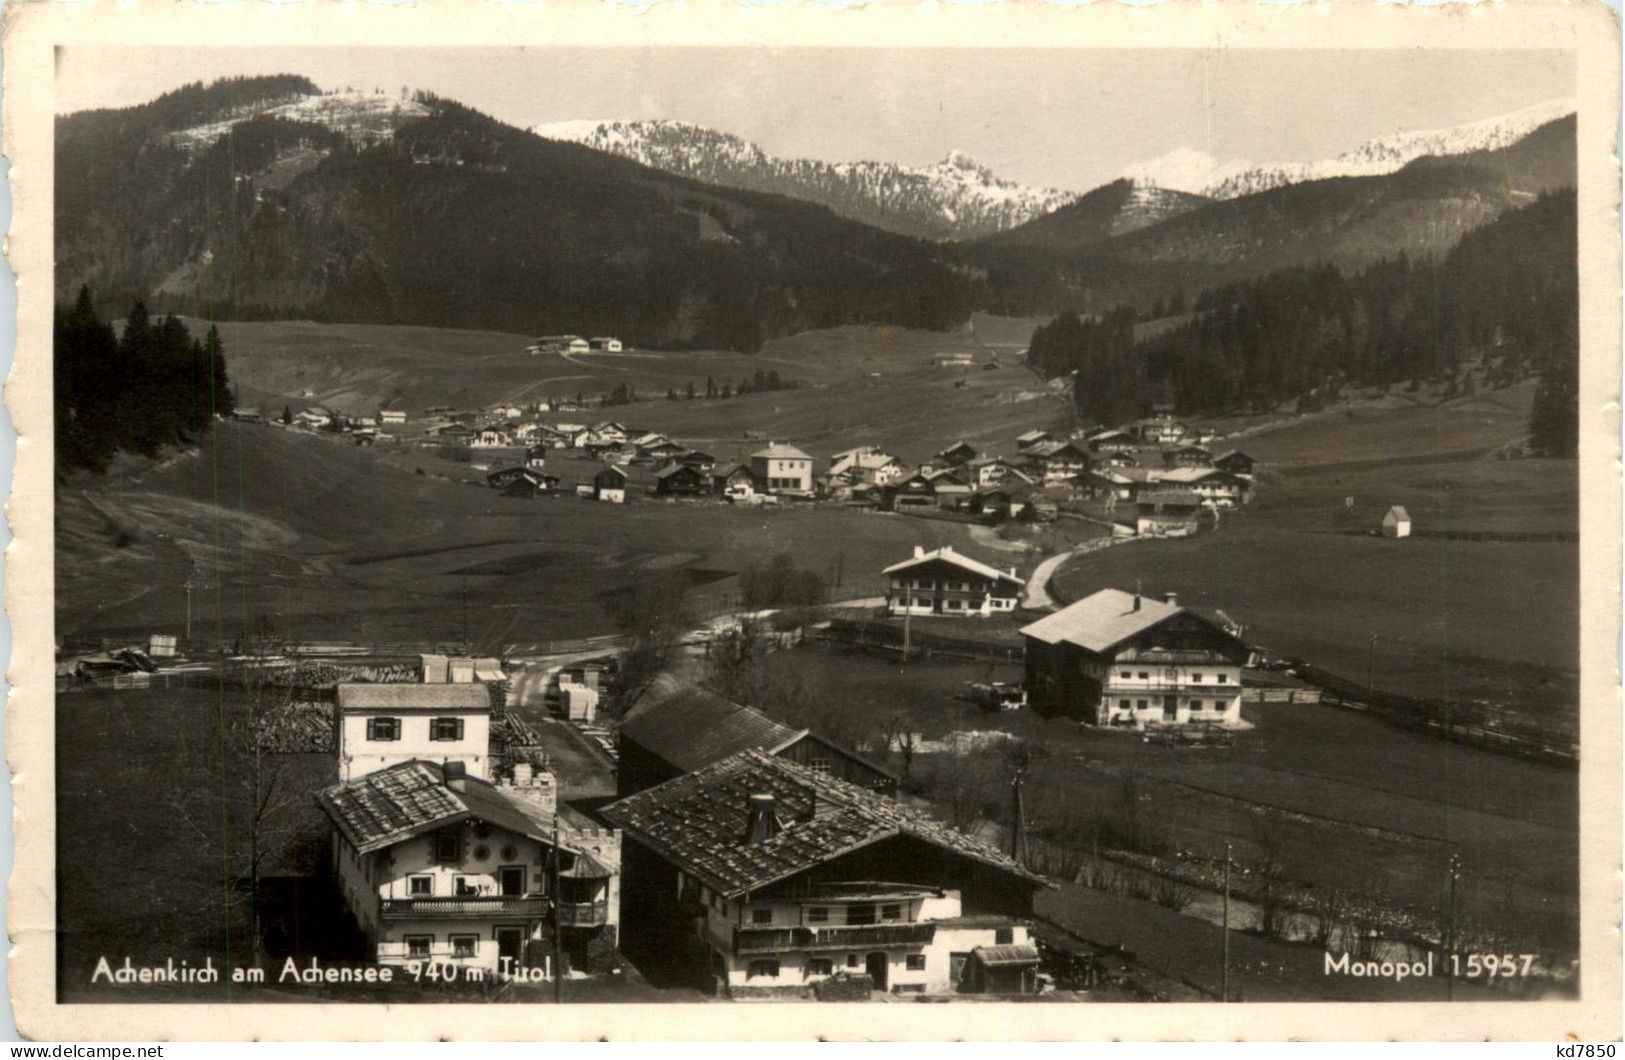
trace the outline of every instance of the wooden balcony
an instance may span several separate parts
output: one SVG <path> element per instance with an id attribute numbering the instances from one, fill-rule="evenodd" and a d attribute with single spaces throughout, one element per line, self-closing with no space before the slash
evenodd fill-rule
<path id="1" fill-rule="evenodd" d="M 782 952 L 788 950 L 856 950 L 927 944 L 934 938 L 935 926 L 933 922 L 869 924 L 825 927 L 755 928 L 736 928 L 734 935 L 734 952 L 739 955 Z"/>
<path id="2" fill-rule="evenodd" d="M 453 919 L 499 917 L 512 918 L 538 918 L 551 916 L 552 908 L 550 900 L 542 896 L 478 896 L 408 898 L 404 899 L 384 899 L 381 904 L 381 918 L 387 920 L 420 919 Z"/>

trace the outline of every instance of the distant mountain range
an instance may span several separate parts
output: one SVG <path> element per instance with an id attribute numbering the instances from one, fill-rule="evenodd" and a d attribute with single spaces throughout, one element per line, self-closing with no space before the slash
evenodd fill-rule
<path id="1" fill-rule="evenodd" d="M 1286 185 L 1331 178 L 1387 175 L 1422 156 L 1447 157 L 1507 147 L 1548 123 L 1574 114 L 1576 107 L 1572 98 L 1548 101 L 1495 117 L 1438 130 L 1408 131 L 1374 139 L 1326 160 L 1259 164 L 1245 161 L 1221 161 L 1202 151 L 1185 146 L 1132 168 L 1124 175 L 1138 185 L 1228 200 Z"/>
<path id="2" fill-rule="evenodd" d="M 1213 197 L 1125 177 L 1082 195 L 1010 184 L 957 154 L 930 168 L 775 160 L 741 138 L 674 123 L 600 123 L 527 132 L 436 96 L 322 92 L 303 77 L 260 77 L 191 85 L 141 106 L 58 117 L 56 144 L 56 294 L 67 301 L 86 283 L 105 314 L 122 314 L 137 297 L 154 309 L 224 319 L 284 318 L 618 335 L 644 345 L 754 349 L 767 337 L 855 322 L 948 328 L 978 309 L 1014 315 L 1149 305 L 1288 265 L 1326 263 L 1349 269 L 1401 253 L 1439 256 L 1466 233 L 1547 190 L 1576 184 L 1574 116 L 1527 127 L 1537 111 L 1453 130 L 1391 138 L 1362 147 L 1358 163 L 1384 172 L 1289 182 L 1241 195 L 1225 184 Z"/>
<path id="3" fill-rule="evenodd" d="M 873 161 L 835 162 L 773 156 L 754 143 L 736 135 L 678 121 L 644 120 L 640 121 L 572 121 L 535 126 L 532 131 L 545 138 L 573 142 L 642 163 L 662 171 L 726 187 L 769 192 L 823 205 L 846 217 L 893 232 L 935 240 L 968 240 L 1009 229 L 1075 200 L 1076 193 L 1050 188 L 1034 188 L 1003 179 L 959 151 L 950 151 L 943 160 L 924 169 Z"/>

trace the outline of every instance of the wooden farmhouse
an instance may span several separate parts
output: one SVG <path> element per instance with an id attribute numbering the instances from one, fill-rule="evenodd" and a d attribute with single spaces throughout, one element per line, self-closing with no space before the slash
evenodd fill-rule
<path id="1" fill-rule="evenodd" d="M 662 675 L 636 702 L 618 728 L 617 792 L 623 797 L 710 764 L 742 750 L 756 750 L 795 761 L 810 768 L 882 794 L 894 794 L 898 778 L 884 768 L 807 730 L 783 725 L 755 708 L 733 702 L 704 688 L 669 675 Z"/>
<path id="2" fill-rule="evenodd" d="M 887 611 L 893 615 L 936 615 L 981 617 L 1014 611 L 1025 583 L 1012 569 L 1002 570 L 963 555 L 946 546 L 929 552 L 916 545 L 913 557 L 885 568 L 882 573 L 888 578 Z"/>
<path id="3" fill-rule="evenodd" d="M 1162 600 L 1114 589 L 1103 589 L 1022 629 L 1026 650 L 1026 684 L 1029 706 L 1045 717 L 1067 717 L 1090 725 L 1135 727 L 1200 723 L 1231 727 L 1240 724 L 1241 670 L 1249 654 L 1245 645 L 1214 620 L 1179 605 L 1172 593 Z"/>
<path id="4" fill-rule="evenodd" d="M 665 966 L 684 968 L 693 979 L 729 997 L 806 997 L 831 986 L 897 994 L 947 995 L 970 992 L 1033 993 L 1039 955 L 1030 932 L 1034 895 L 1048 885 L 999 850 L 894 800 L 763 751 L 746 750 L 613 803 L 601 812 L 626 838 L 628 950 L 659 953 Z"/>

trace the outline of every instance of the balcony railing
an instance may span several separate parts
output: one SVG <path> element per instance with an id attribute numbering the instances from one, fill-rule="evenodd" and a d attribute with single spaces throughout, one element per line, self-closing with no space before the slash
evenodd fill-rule
<path id="1" fill-rule="evenodd" d="M 846 925 L 830 927 L 754 928 L 735 928 L 734 949 L 736 954 L 770 953 L 788 950 L 856 949 L 925 944 L 934 939 L 935 922 L 917 922 L 868 925 Z"/>
<path id="2" fill-rule="evenodd" d="M 1144 680 L 1118 678 L 1109 680 L 1104 687 L 1105 695 L 1120 694 L 1127 695 L 1137 692 L 1169 692 L 1208 695 L 1220 695 L 1239 694 L 1242 689 L 1239 683 L 1227 683 L 1152 679 Z"/>
<path id="3" fill-rule="evenodd" d="M 400 899 L 386 899 L 382 901 L 381 915 L 383 919 L 478 918 L 499 916 L 525 918 L 550 916 L 552 911 L 550 899 L 540 896 L 479 896 L 427 897 Z"/>

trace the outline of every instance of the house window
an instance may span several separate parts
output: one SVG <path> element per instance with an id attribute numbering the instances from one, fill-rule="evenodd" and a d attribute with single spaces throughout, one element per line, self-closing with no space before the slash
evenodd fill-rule
<path id="1" fill-rule="evenodd" d="M 873 904 L 855 904 L 847 907 L 846 914 L 846 923 L 850 925 L 871 925 L 876 923 L 876 910 Z"/>
<path id="2" fill-rule="evenodd" d="M 400 739 L 401 722 L 399 718 L 391 717 L 374 717 L 367 720 L 367 739 L 371 741 L 396 741 Z"/>
<path id="3" fill-rule="evenodd" d="M 464 719 L 458 718 L 432 718 L 430 724 L 430 741 L 457 741 L 462 739 L 464 734 Z"/>
<path id="4" fill-rule="evenodd" d="M 899 904 L 886 904 L 881 907 L 881 919 L 885 921 L 895 921 L 902 919 L 902 906 Z"/>
<path id="5" fill-rule="evenodd" d="M 829 920 L 828 913 L 828 909 L 825 907 L 809 907 L 807 910 L 807 921 L 810 923 L 825 923 Z"/>
<path id="6" fill-rule="evenodd" d="M 451 935 L 452 958 L 473 958 L 477 954 L 479 935 Z"/>
<path id="7" fill-rule="evenodd" d="M 779 975 L 780 966 L 777 958 L 761 958 L 750 961 L 747 968 L 747 978 L 752 979 L 760 977 L 775 978 Z"/>
<path id="8" fill-rule="evenodd" d="M 459 897 L 469 897 L 478 895 L 480 891 L 478 886 L 473 877 L 459 875 L 454 878 L 454 894 Z"/>
<path id="9" fill-rule="evenodd" d="M 436 861 L 442 863 L 455 863 L 461 861 L 461 837 L 456 833 L 450 832 L 436 834 L 433 838 L 433 853 Z"/>
<path id="10" fill-rule="evenodd" d="M 823 775 L 829 775 L 831 772 L 831 761 L 826 758 L 815 758 L 808 763 L 813 772 Z"/>
<path id="11" fill-rule="evenodd" d="M 858 967 L 858 958 L 856 954 L 849 953 L 846 958 L 846 967 Z"/>
<path id="12" fill-rule="evenodd" d="M 1216 682 L 1222 684 L 1227 683 L 1227 675 L 1223 673 L 1216 674 Z"/>
<path id="13" fill-rule="evenodd" d="M 806 963 L 806 976 L 827 976 L 833 973 L 833 961 L 828 958 L 809 958 Z"/>
<path id="14" fill-rule="evenodd" d="M 926 968 L 926 954 L 910 954 L 906 956 L 905 961 L 906 969 L 912 971 L 924 971 Z"/>
<path id="15" fill-rule="evenodd" d="M 1119 700 L 1118 703 L 1120 709 L 1131 709 L 1131 700 L 1124 698 Z"/>
<path id="16" fill-rule="evenodd" d="M 1132 671 L 1120 671 L 1120 678 L 1125 679 L 1132 679 Z"/>
<path id="17" fill-rule="evenodd" d="M 1138 699 L 1136 702 L 1136 709 L 1141 710 L 1147 709 L 1149 704 L 1147 699 Z"/>
<path id="18" fill-rule="evenodd" d="M 1193 711 L 1200 711 L 1204 709 L 1204 701 L 1197 699 L 1193 699 L 1190 703 L 1190 709 Z"/>
<path id="19" fill-rule="evenodd" d="M 1203 681 L 1203 674 L 1199 672 L 1192 672 L 1192 683 L 1199 683 Z"/>
<path id="20" fill-rule="evenodd" d="M 995 928 L 995 945 L 1008 945 L 1013 943 L 1013 928 L 1007 927 Z"/>
<path id="21" fill-rule="evenodd" d="M 408 878 L 408 895 L 414 897 L 432 896 L 433 892 L 433 877 L 428 875 L 415 875 Z"/>
<path id="22" fill-rule="evenodd" d="M 407 959 L 421 960 L 429 958 L 433 939 L 433 935 L 410 935 L 405 937 Z"/>
<path id="23" fill-rule="evenodd" d="M 1150 676 L 1148 672 L 1138 672 L 1138 679 L 1143 680 L 1148 680 Z"/>
<path id="24" fill-rule="evenodd" d="M 772 912 L 771 908 L 760 908 L 752 910 L 752 925 L 770 925 L 773 920 Z"/>

